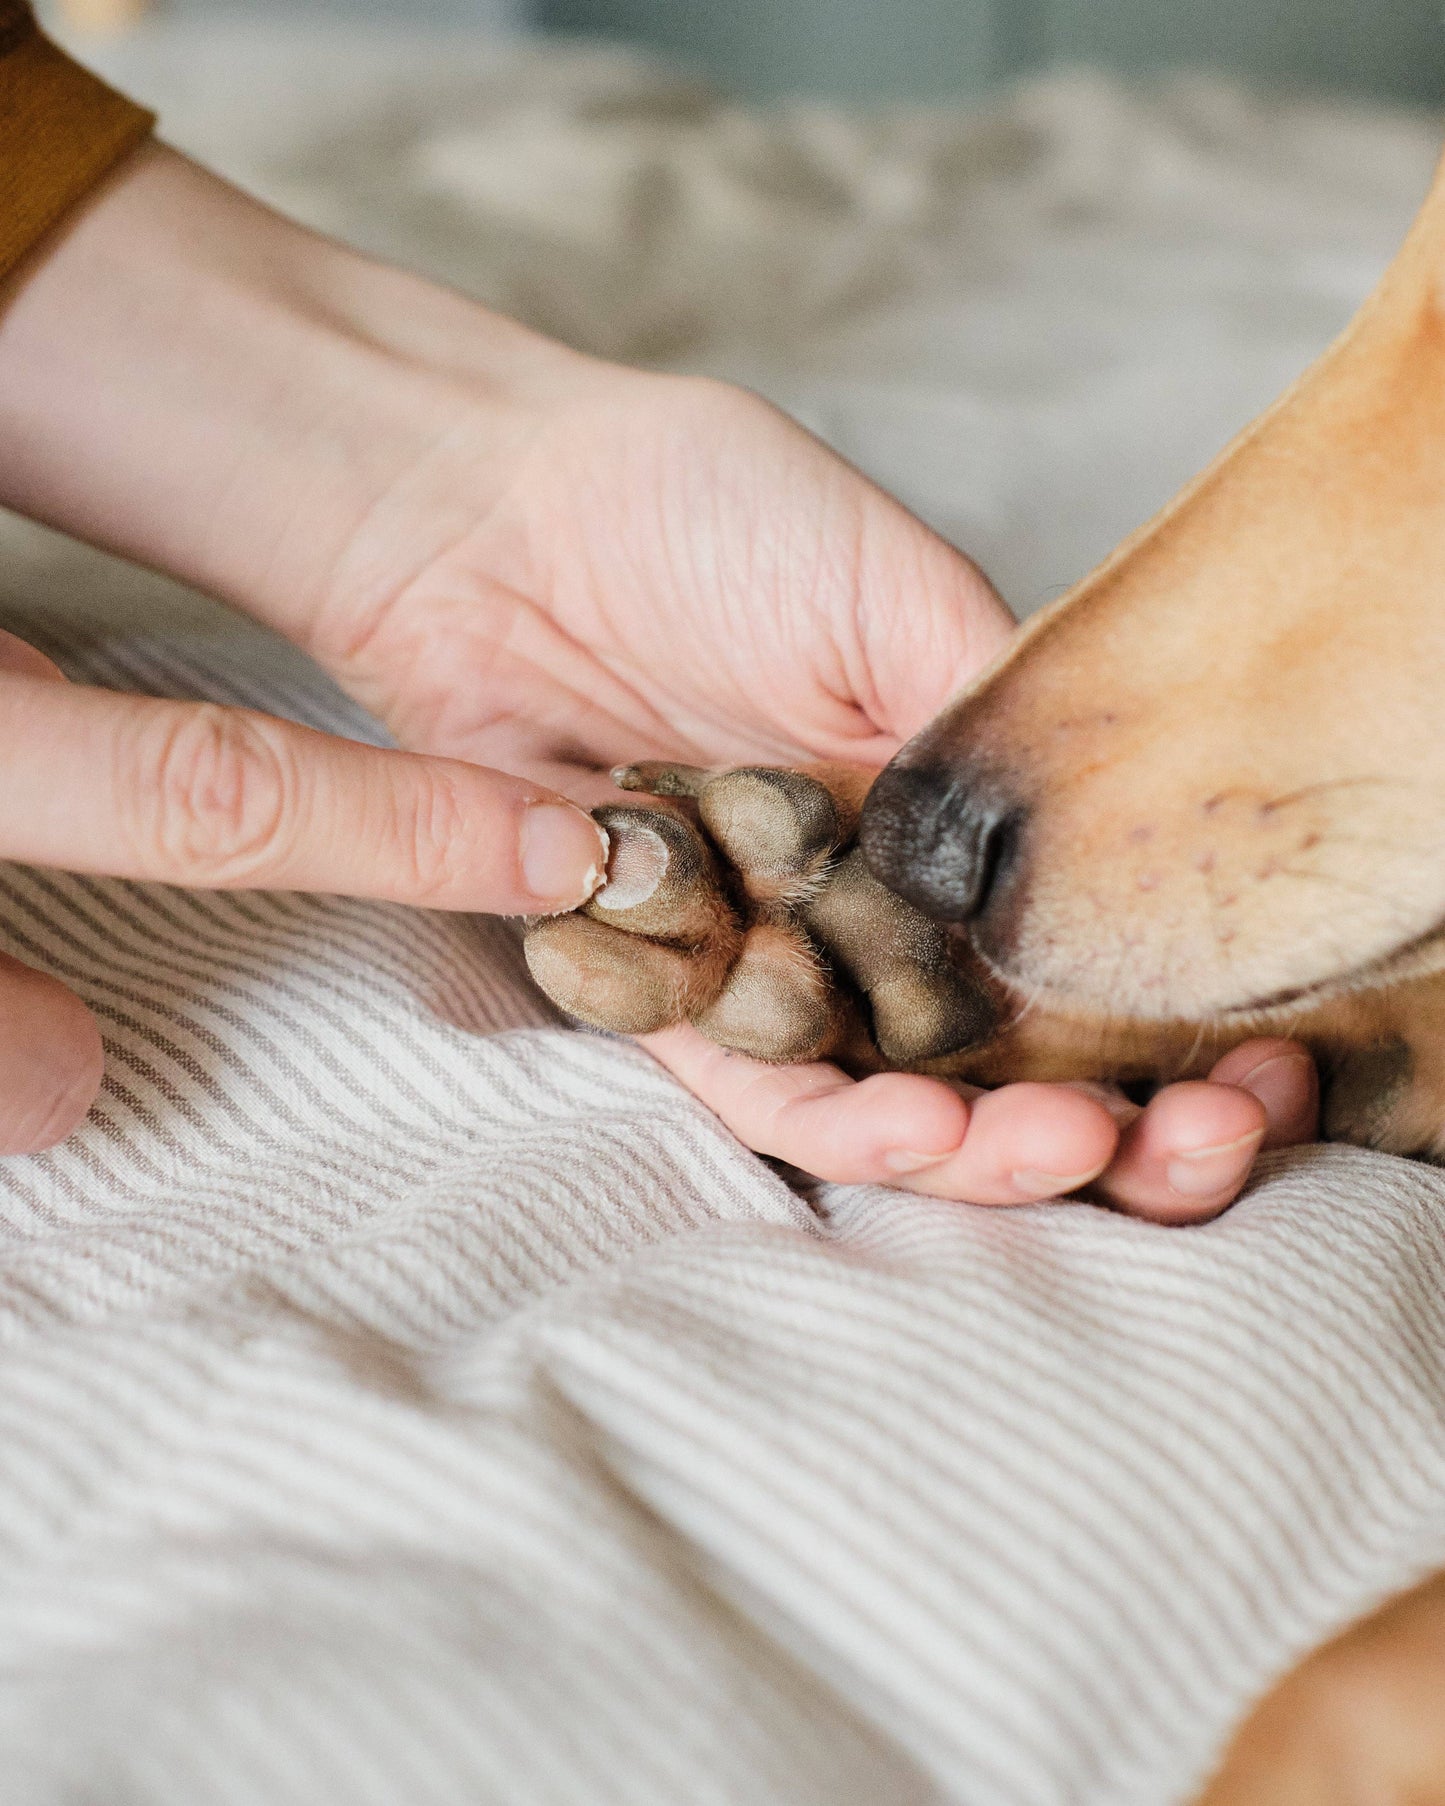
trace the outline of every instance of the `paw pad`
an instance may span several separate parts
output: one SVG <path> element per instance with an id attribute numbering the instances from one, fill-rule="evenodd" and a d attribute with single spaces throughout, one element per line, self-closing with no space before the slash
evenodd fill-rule
<path id="1" fill-rule="evenodd" d="M 687 1020 L 720 1044 L 765 1060 L 789 1063 L 831 1058 L 856 1071 L 911 1067 L 938 1070 L 992 1034 L 998 1013 L 980 976 L 960 963 L 945 931 L 874 879 L 852 843 L 870 774 L 844 767 L 704 769 L 647 762 L 613 772 L 618 787 L 660 798 L 658 806 L 610 806 L 594 811 L 612 841 L 607 881 L 582 911 L 529 922 L 524 950 L 535 981 L 567 1012 L 598 1027 L 638 1035 Z"/>

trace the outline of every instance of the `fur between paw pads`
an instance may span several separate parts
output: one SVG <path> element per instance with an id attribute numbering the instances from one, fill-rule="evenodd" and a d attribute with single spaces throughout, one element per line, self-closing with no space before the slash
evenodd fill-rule
<path id="1" fill-rule="evenodd" d="M 959 967 L 944 931 L 874 879 L 852 843 L 870 774 L 843 767 L 702 769 L 649 762 L 613 772 L 618 787 L 659 798 L 658 806 L 609 805 L 594 812 L 612 840 L 606 883 L 580 912 L 531 921 L 524 945 L 529 966 L 540 987 L 569 1013 L 597 1027 L 637 1035 L 688 1021 L 721 1045 L 765 1060 L 790 1063 L 830 1058 L 852 1069 L 946 1069 L 949 1061 L 987 1038 L 996 1024 L 995 1006 L 980 979 Z"/>

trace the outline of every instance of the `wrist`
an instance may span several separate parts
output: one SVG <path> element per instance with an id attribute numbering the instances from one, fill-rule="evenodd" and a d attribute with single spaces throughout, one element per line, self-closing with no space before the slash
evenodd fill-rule
<path id="1" fill-rule="evenodd" d="M 381 597 L 442 549 L 490 499 L 560 393 L 589 362 L 433 284 L 363 258 L 286 221 L 163 147 L 150 144 L 128 160 L 0 295 L 0 502 L 170 573 L 242 607 L 304 643 L 337 580 Z M 367 530 L 378 516 L 406 512 L 405 533 Z"/>

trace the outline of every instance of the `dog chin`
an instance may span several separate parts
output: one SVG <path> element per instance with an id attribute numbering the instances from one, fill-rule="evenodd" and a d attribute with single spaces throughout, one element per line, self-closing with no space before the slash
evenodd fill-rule
<path id="1" fill-rule="evenodd" d="M 1445 971 L 1445 925 L 1444 921 L 1413 940 L 1377 958 L 1310 983 L 1230 1001 L 1201 1004 L 1173 994 L 1162 976 L 1158 985 L 1118 987 L 1107 1001 L 1047 983 L 1035 983 L 973 941 L 972 951 L 998 985 L 1024 1007 L 1077 1018 L 1206 1023 L 1218 1028 L 1254 1032 L 1286 1031 L 1304 1015 L 1341 997 L 1382 990 Z"/>
<path id="2" fill-rule="evenodd" d="M 1420 979 L 1445 970 L 1445 923 L 1387 954 L 1329 978 L 1305 986 L 1284 990 L 1219 1012 L 1218 1019 L 1223 1022 L 1279 1022 L 1340 997 L 1381 990 Z"/>

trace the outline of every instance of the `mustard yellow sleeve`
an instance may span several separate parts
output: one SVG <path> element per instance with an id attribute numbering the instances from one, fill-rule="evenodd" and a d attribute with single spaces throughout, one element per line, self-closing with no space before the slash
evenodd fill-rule
<path id="1" fill-rule="evenodd" d="M 0 277 L 4 276 L 154 125 L 154 116 L 119 95 L 70 59 L 39 32 L 29 6 L 21 0 L 0 0 Z"/>

